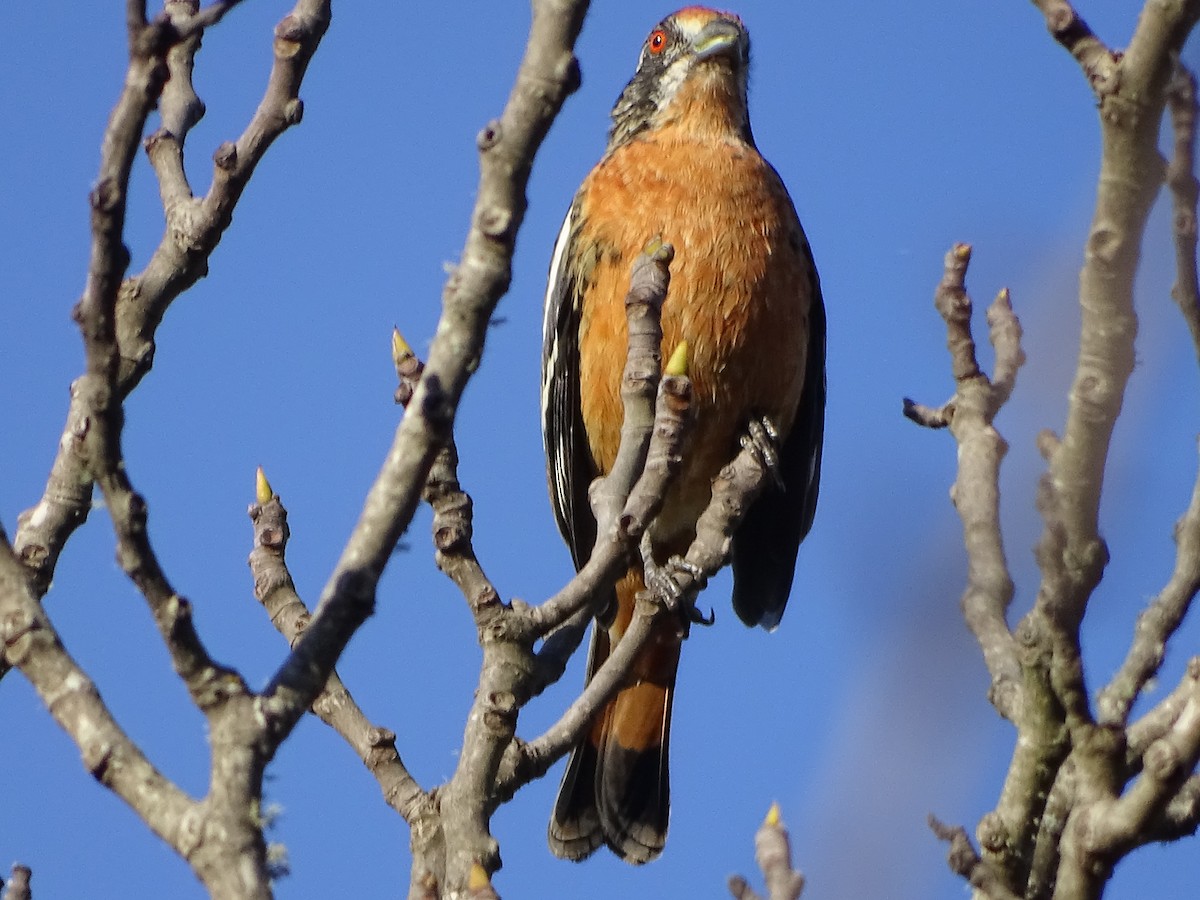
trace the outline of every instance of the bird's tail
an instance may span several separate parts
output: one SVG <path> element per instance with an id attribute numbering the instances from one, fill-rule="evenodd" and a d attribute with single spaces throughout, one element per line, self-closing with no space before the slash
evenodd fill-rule
<path id="1" fill-rule="evenodd" d="M 669 821 L 669 782 L 668 759 L 671 710 L 681 642 L 680 630 L 669 620 L 657 629 L 654 639 L 635 662 L 626 682 L 598 715 L 589 732 L 572 753 L 555 804 L 548 835 L 552 852 L 559 858 L 583 860 L 604 843 L 629 864 L 643 864 L 658 857 L 664 847 Z M 617 618 L 609 629 L 594 625 L 587 672 L 589 681 L 628 625 L 637 591 L 644 589 L 640 570 L 631 572 L 617 586 Z"/>

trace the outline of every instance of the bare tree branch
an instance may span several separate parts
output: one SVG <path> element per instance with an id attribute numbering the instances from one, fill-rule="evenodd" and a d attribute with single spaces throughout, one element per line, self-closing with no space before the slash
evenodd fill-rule
<path id="1" fill-rule="evenodd" d="M 1175 527 L 1176 557 L 1174 570 L 1168 583 L 1152 604 L 1139 616 L 1133 641 L 1124 664 L 1099 696 L 1098 707 L 1101 721 L 1111 724 L 1126 723 L 1134 702 L 1149 680 L 1157 674 L 1162 662 L 1167 641 L 1180 625 L 1200 587 L 1200 475 L 1199 471 L 1188 508 Z M 1197 288 L 1196 236 L 1196 207 L 1198 186 L 1194 171 L 1194 149 L 1196 137 L 1196 90 L 1194 77 L 1178 63 L 1167 94 L 1174 134 L 1174 152 L 1166 177 L 1174 200 L 1174 224 L 1177 278 L 1172 293 L 1189 327 L 1196 350 L 1200 355 L 1200 293 Z"/>
<path id="2" fill-rule="evenodd" d="M 148 57 L 130 69 L 143 74 L 148 84 L 130 100 L 129 84 L 110 122 L 101 167 L 101 183 L 111 186 L 93 194 L 93 241 L 88 286 L 75 314 L 84 337 L 87 371 L 74 385 L 73 399 L 79 403 L 88 426 L 81 440 L 82 452 L 91 476 L 102 489 L 118 541 L 118 561 L 150 605 L 177 672 L 184 680 L 195 703 L 207 713 L 223 701 L 234 684 L 238 693 L 249 692 L 236 673 L 218 666 L 207 654 L 193 626 L 190 605 L 173 591 L 148 541 L 146 501 L 133 490 L 121 448 L 121 432 L 124 420 L 121 394 L 117 388 L 118 349 L 114 327 L 118 280 L 129 258 L 121 239 L 126 189 L 134 148 L 167 66 L 155 57 Z M 102 192 L 112 194 L 106 201 L 97 200 Z"/>
<path id="3" fill-rule="evenodd" d="M 200 47 L 203 27 L 197 27 L 194 32 L 183 38 L 168 51 L 166 57 L 168 76 L 159 100 L 159 113 L 163 130 L 177 136 L 180 149 L 187 133 L 204 115 L 205 107 L 193 87 L 192 78 L 195 56 Z M 198 0 L 165 0 L 165 13 L 173 25 L 180 31 L 197 22 Z M 164 199 L 164 210 L 168 206 Z"/>
<path id="4" fill-rule="evenodd" d="M 72 716 L 55 716 L 82 749 L 88 769 L 123 798 L 190 863 L 215 896 L 266 897 L 269 891 L 261 829 L 248 812 L 261 795 L 261 762 L 245 767 L 241 751 L 256 738 L 256 719 L 245 706 L 250 693 L 239 675 L 214 663 L 205 652 L 192 624 L 190 606 L 171 589 L 147 541 L 145 504 L 132 488 L 121 453 L 122 398 L 116 384 L 119 358 L 115 324 L 118 285 L 129 258 L 122 241 L 126 190 L 136 144 L 165 77 L 169 27 L 164 19 L 132 33 L 129 77 L 103 141 L 99 184 L 92 192 L 92 247 L 87 286 L 76 311 L 85 346 L 86 372 L 74 385 L 73 397 L 87 425 L 80 442 L 82 462 L 103 490 L 118 539 L 118 560 L 148 600 L 175 666 L 195 702 L 208 717 L 213 755 L 212 789 L 204 802 L 195 805 L 158 774 L 116 727 L 91 683 L 70 661 L 57 639 L 28 643 L 23 654 L 9 650 L 6 654 L 42 692 L 47 689 L 40 663 L 60 678 L 70 670 L 69 694 L 80 698 Z M 54 636 L 35 596 L 26 592 L 21 615 Z M 231 867 L 228 852 L 231 841 L 250 852 L 245 865 Z M 137 771 L 152 788 L 126 782 L 127 771 Z M 52 711 L 57 698 L 43 696 Z M 116 765 L 111 753 L 120 752 Z"/>
<path id="5" fill-rule="evenodd" d="M 1183 784 L 1156 820 L 1150 823 L 1141 836 L 1145 843 L 1175 841 L 1195 834 L 1200 824 L 1200 775 L 1193 774 Z"/>
<path id="6" fill-rule="evenodd" d="M 529 44 L 504 115 L 480 133 L 481 181 L 472 225 L 462 260 L 446 287 L 442 319 L 426 365 L 382 470 L 368 494 L 363 512 L 310 622 L 287 661 L 266 689 L 265 710 L 274 741 L 281 740 L 323 687 L 346 641 L 371 611 L 378 579 L 425 486 L 436 455 L 448 440 L 459 396 L 477 361 L 491 314 L 508 284 L 513 243 L 525 209 L 524 190 L 532 158 L 565 96 L 578 85 L 578 66 L 571 52 L 587 3 L 535 3 Z M 485 652 L 484 671 L 456 776 L 441 794 L 441 829 L 447 836 L 414 834 L 413 890 L 418 893 L 423 885 L 456 891 L 466 885 L 474 864 L 492 872 L 498 865 L 494 842 L 486 830 L 492 802 L 487 798 L 501 754 L 512 739 L 519 699 L 512 691 L 486 689 L 497 673 L 505 675 L 502 661 L 494 660 L 489 674 L 487 630 L 481 630 Z M 427 840 L 444 848 L 438 865 L 426 866 L 417 840 Z M 475 610 L 500 605 L 493 588 Z"/>
<path id="7" fill-rule="evenodd" d="M 123 285 L 117 325 L 122 358 L 118 385 L 124 395 L 135 387 L 153 364 L 155 330 L 172 301 L 207 273 L 208 259 L 231 222 L 233 210 L 257 167 L 276 138 L 301 120 L 304 108 L 298 93 L 308 65 L 328 27 L 331 15 L 329 0 L 299 0 L 291 12 L 274 28 L 274 58 L 263 97 L 246 128 L 236 141 L 222 143 L 215 152 L 212 183 L 205 197 L 193 197 L 183 169 L 184 142 L 190 125 L 188 113 L 173 106 L 164 111 L 163 126 L 146 140 L 147 152 L 159 182 L 167 223 L 165 235 L 143 271 Z M 186 86 L 180 85 L 181 96 L 191 91 L 189 78 Z M 187 68 L 181 64 L 178 75 L 186 77 Z"/>
<path id="8" fill-rule="evenodd" d="M 136 811 L 150 829 L 185 857 L 200 836 L 188 831 L 196 810 L 196 804 L 159 772 L 113 718 L 92 681 L 67 652 L 28 584 L 25 573 L 6 540 L 0 543 L 0 639 L 3 643 L 4 658 L 27 678 L 56 722 L 79 747 L 85 767 L 93 777 L 117 794 Z"/>
<path id="9" fill-rule="evenodd" d="M 1066 746 L 1056 762 L 1059 762 L 1052 787 L 1041 809 L 1041 815 L 1036 827 L 1036 838 L 1033 848 L 1026 889 L 1027 900 L 1042 900 L 1051 896 L 1055 886 L 1061 855 L 1060 851 L 1062 836 L 1076 798 L 1076 769 L 1072 759 L 1060 760 L 1066 751 Z M 1054 766 L 1047 766 L 1052 771 Z M 1037 805 L 1031 801 L 1030 806 Z"/>
<path id="10" fill-rule="evenodd" d="M 1021 331 L 1006 290 L 1000 292 L 988 312 L 989 332 L 996 354 L 996 378 L 992 381 L 979 369 L 971 327 L 972 302 L 964 286 L 972 249 L 966 244 L 956 244 L 946 255 L 943 277 L 935 293 L 935 306 L 947 325 L 947 341 L 956 388 L 954 397 L 939 410 L 929 410 L 905 399 L 905 415 L 929 428 L 948 425 L 959 447 L 959 471 L 950 495 L 962 520 L 968 559 L 968 585 L 961 602 L 966 621 L 979 643 L 992 680 L 989 698 L 1003 716 L 1013 720 L 1021 697 L 1021 677 L 1016 645 L 1005 621 L 1014 588 L 1005 557 L 999 519 L 999 467 L 1008 447 L 993 426 L 994 418 L 1013 391 L 1017 371 L 1025 359 L 1020 346 Z"/>
<path id="11" fill-rule="evenodd" d="M 564 99 L 578 85 L 578 65 L 571 50 L 588 4 L 584 2 L 538 0 L 534 5 L 530 39 L 503 116 L 480 133 L 481 176 L 472 224 L 460 263 L 448 281 L 443 298 L 444 309 L 424 373 L 380 473 L 368 493 L 362 513 L 321 596 L 312 621 L 289 658 L 268 686 L 273 731 L 282 739 L 320 691 L 347 641 L 374 608 L 376 584 L 401 533 L 411 520 L 435 456 L 448 438 L 461 391 L 478 361 L 491 313 L 508 285 L 514 240 L 525 210 L 524 192 L 533 156 Z"/>
<path id="12" fill-rule="evenodd" d="M 1002 441 L 969 445 L 957 433 L 966 408 L 963 385 L 983 384 L 983 425 L 1011 393 L 1020 358 L 1020 332 L 1003 293 L 989 318 L 997 354 L 996 374 L 990 385 L 978 369 L 969 330 L 969 304 L 950 258 L 937 305 L 946 320 L 958 391 L 940 410 L 906 403 L 906 413 L 922 424 L 955 430 L 961 452 L 953 497 L 963 519 L 970 571 L 963 612 L 980 641 L 993 680 L 991 700 L 1018 728 L 1018 738 L 999 804 L 979 823 L 980 856 L 961 830 L 933 826 L 952 846 L 952 866 L 985 896 L 1098 898 L 1116 860 L 1148 835 L 1191 824 L 1192 772 L 1196 764 L 1196 679 L 1192 675 L 1126 734 L 1125 725 L 1133 702 L 1160 665 L 1165 642 L 1174 633 L 1200 583 L 1200 482 L 1177 530 L 1178 554 L 1172 580 L 1142 617 L 1126 663 L 1100 699 L 1100 722 L 1093 717 L 1079 640 L 1080 622 L 1109 557 L 1097 526 L 1109 442 L 1134 362 L 1135 317 L 1132 288 L 1147 216 L 1164 174 L 1156 143 L 1172 59 L 1200 15 L 1198 0 L 1147 4 L 1127 52 L 1110 51 L 1064 0 L 1035 0 L 1052 34 L 1079 62 L 1100 102 L 1103 150 L 1100 183 L 1080 284 L 1082 324 L 1079 356 L 1062 437 L 1044 431 L 1038 442 L 1049 469 L 1038 485 L 1038 507 L 1045 526 L 1036 551 L 1042 578 L 1033 609 L 1010 636 L 1003 616 L 1011 592 L 999 537 L 997 478 Z M 1171 88 L 1176 145 L 1172 185 L 1176 197 L 1177 297 L 1189 318 L 1195 314 L 1195 182 L 1191 174 L 1195 112 L 1189 84 L 1178 75 Z M 978 505 L 976 529 L 969 527 L 963 499 Z M 992 561 L 987 570 L 1004 576 L 991 579 L 975 568 L 976 559 Z M 972 599 L 975 584 L 986 586 Z"/>
<path id="13" fill-rule="evenodd" d="M 1092 87 L 1099 93 L 1115 89 L 1118 57 L 1096 36 L 1067 0 L 1032 0 L 1042 12 L 1048 29 L 1052 35 L 1078 62 Z"/>
<path id="14" fill-rule="evenodd" d="M 379 784 L 386 803 L 415 828 L 423 818 L 431 815 L 431 800 L 408 771 L 397 751 L 395 732 L 370 722 L 335 671 L 313 703 L 312 710 L 323 722 L 335 730 L 355 751 Z M 297 593 L 285 560 L 286 548 L 290 533 L 287 523 L 287 512 L 260 470 L 258 475 L 257 500 L 248 508 L 254 531 L 254 545 L 249 561 L 254 580 L 254 594 L 267 611 L 274 626 L 292 645 L 298 640 L 312 617 Z"/>
<path id="15" fill-rule="evenodd" d="M 1077 372 L 1070 393 L 1066 425 L 1061 443 L 1050 459 L 1048 507 L 1062 528 L 1062 546 L 1057 552 L 1056 595 L 1045 608 L 1070 631 L 1077 629 L 1086 601 L 1102 574 L 1109 554 L 1098 532 L 1099 500 L 1113 424 L 1121 408 L 1125 387 L 1133 366 L 1137 322 L 1132 299 L 1133 278 L 1148 213 L 1164 174 L 1156 143 L 1171 52 L 1177 52 L 1188 30 L 1200 15 L 1200 1 L 1147 5 L 1115 75 L 1100 90 L 1103 152 L 1095 212 L 1080 280 L 1082 323 Z"/>
<path id="16" fill-rule="evenodd" d="M 991 380 L 979 368 L 971 328 L 972 303 L 964 285 L 971 252 L 969 245 L 957 244 L 946 254 L 943 276 L 935 293 L 935 306 L 947 325 L 947 343 L 956 384 L 955 396 L 931 416 L 913 417 L 913 401 L 905 401 L 905 413 L 922 425 L 948 425 L 959 448 L 958 474 L 950 495 L 962 520 L 968 559 L 968 585 L 961 602 L 965 620 L 978 641 L 992 679 L 989 698 L 1000 713 L 1014 722 L 1021 734 L 997 808 L 980 823 L 980 839 L 988 871 L 1014 885 L 1022 881 L 1031 856 L 1042 804 L 1068 747 L 1061 721 L 1062 711 L 1051 683 L 1049 658 L 1039 632 L 1025 621 L 1015 636 L 1007 629 L 1006 614 L 1014 592 L 1004 552 L 999 515 L 999 468 L 1007 447 L 992 423 L 1010 396 L 1023 359 L 1020 324 L 1013 312 L 1007 290 L 1001 290 L 988 311 L 989 335 L 996 353 L 995 376 Z"/>
<path id="17" fill-rule="evenodd" d="M 1116 799 L 1124 766 L 1124 736 L 1092 726 L 1077 633 L 1089 597 L 1101 577 L 1109 554 L 1098 532 L 1098 512 L 1110 438 L 1134 359 L 1135 316 L 1132 292 L 1141 239 L 1150 207 L 1164 175 L 1157 142 L 1171 58 L 1200 14 L 1200 2 L 1171 4 L 1148 3 L 1116 74 L 1121 90 L 1099 91 L 1102 128 L 1102 160 L 1095 212 L 1080 282 L 1082 321 L 1080 352 L 1063 438 L 1050 456 L 1041 505 L 1046 527 L 1038 555 L 1044 578 L 1036 609 L 1051 627 L 1054 652 L 1052 679 L 1067 714 L 1077 768 L 1076 803 L 1064 831 L 1054 896 L 1099 896 L 1114 860 L 1111 841 L 1096 838 L 1098 824 L 1108 826 L 1104 812 Z"/>
<path id="18" fill-rule="evenodd" d="M 1131 773 L 1139 770 L 1142 756 L 1152 743 L 1164 737 L 1174 725 L 1200 681 L 1200 657 L 1193 657 L 1189 662 L 1184 676 L 1172 691 L 1127 728 L 1127 760 Z"/>
<path id="19" fill-rule="evenodd" d="M 1174 569 L 1170 579 L 1158 596 L 1138 617 L 1133 640 L 1123 665 L 1099 696 L 1097 705 L 1100 721 L 1109 724 L 1126 724 L 1133 704 L 1150 679 L 1157 674 L 1164 658 L 1167 642 L 1182 622 L 1200 588 L 1200 470 L 1198 472 L 1189 506 L 1175 526 L 1174 535 L 1177 549 Z"/>
<path id="20" fill-rule="evenodd" d="M 104 134 L 98 183 L 92 193 L 92 248 L 86 290 L 74 314 L 84 337 L 86 372 L 73 386 L 68 426 L 42 503 L 21 517 L 18 539 L 25 580 L 13 589 L 27 605 L 11 621 L 28 623 L 16 635 L 32 630 L 49 638 L 17 646 L 6 640 L 6 660 L 17 664 L 40 691 L 46 691 L 46 671 L 56 676 L 73 667 L 39 605 L 62 546 L 86 515 L 92 480 L 101 486 L 118 536 L 118 561 L 145 595 L 177 669 L 195 702 L 206 713 L 213 758 L 209 794 L 201 801 L 191 801 L 157 773 L 118 729 L 83 672 L 73 669 L 65 696 L 81 698 L 56 718 L 82 748 L 88 769 L 121 796 L 190 864 L 214 897 L 265 898 L 270 895 L 270 874 L 258 811 L 264 767 L 274 747 L 263 740 L 264 715 L 240 675 L 210 660 L 192 624 L 190 607 L 171 587 L 149 544 L 144 500 L 134 492 L 120 449 L 124 399 L 149 366 L 150 353 L 131 366 L 124 328 L 131 321 L 151 335 L 168 301 L 202 274 L 204 262 L 228 220 L 228 207 L 210 245 L 192 254 L 201 226 L 175 218 L 186 190 L 181 158 L 183 133 L 197 120 L 201 108 L 190 87 L 192 61 L 203 25 L 214 23 L 235 3 L 218 3 L 196 16 L 192 4 L 168 2 L 167 13 L 147 25 L 143 4 L 129 4 L 130 62 L 124 89 Z M 148 289 L 144 275 L 120 282 L 130 257 L 122 241 L 126 191 L 136 145 L 169 73 L 178 80 L 163 102 L 166 120 L 176 126 L 173 167 L 162 164 L 161 142 L 150 141 L 151 157 L 157 156 L 169 234 L 150 264 L 175 284 L 171 289 Z M 328 20 L 328 7 L 303 0 L 298 8 L 319 10 L 311 32 L 291 18 L 276 42 L 276 67 L 261 112 L 296 86 Z M 252 124 L 250 131 L 265 134 L 282 128 Z M 64 480 L 77 482 L 72 491 L 57 490 Z M 148 301 L 163 303 L 156 311 L 144 305 Z M 53 713 L 57 699 L 46 700 Z"/>
<path id="21" fill-rule="evenodd" d="M 706 581 L 720 570 L 728 560 L 731 538 L 749 504 L 767 483 L 768 474 L 757 449 L 747 446 L 714 478 L 711 501 L 698 519 L 695 539 L 683 557 L 688 567 L 672 573 L 677 593 L 689 604 Z M 584 729 L 619 686 L 619 673 L 613 672 L 611 684 L 606 662 L 561 719 L 540 737 L 531 741 L 523 748 L 524 760 L 518 769 L 523 781 L 542 773 L 578 741 Z M 614 668 L 626 665 L 625 647 L 629 645 L 629 659 L 653 631 L 653 622 L 659 615 L 679 615 L 670 605 L 664 607 L 662 597 L 653 595 L 638 602 L 630 628 L 610 654 Z"/>
<path id="22" fill-rule="evenodd" d="M 155 331 L 171 302 L 207 272 L 207 260 L 231 220 L 233 210 L 252 173 L 274 138 L 300 119 L 299 85 L 330 19 L 329 0 L 301 0 L 276 30 L 275 59 L 264 98 L 246 131 L 236 144 L 225 144 L 217 151 L 214 180 L 206 198 L 192 199 L 183 169 L 183 141 L 204 108 L 192 91 L 190 73 L 201 30 L 218 21 L 237 1 L 215 3 L 193 16 L 187 0 L 167 0 L 167 15 L 147 26 L 144 2 L 126 5 L 131 31 L 130 64 L 122 94 L 103 141 L 101 171 L 92 193 L 94 238 L 88 285 L 80 310 L 96 309 L 99 296 L 107 297 L 104 329 L 114 329 L 118 350 L 114 387 L 119 403 L 134 389 L 153 364 Z M 83 444 L 90 427 L 83 384 L 76 381 L 57 455 L 40 502 L 20 515 L 13 545 L 39 598 L 48 589 L 62 547 L 89 514 L 92 481 Z M 147 152 L 158 177 L 168 224 L 163 239 L 144 270 L 116 287 L 128 264 L 128 253 L 121 242 L 126 185 L 135 149 L 155 100 L 164 91 L 161 101 L 163 128 L 146 140 Z"/>
<path id="23" fill-rule="evenodd" d="M 970 883 L 977 892 L 989 900 L 1021 900 L 1018 896 L 1009 889 L 997 871 L 976 853 L 964 829 L 960 826 L 947 826 L 931 815 L 928 821 L 931 829 L 939 839 L 949 843 L 948 862 L 951 869 Z"/>
<path id="24" fill-rule="evenodd" d="M 38 598 L 48 589 L 59 554 L 70 535 L 87 518 L 92 478 L 84 444 L 92 426 L 83 398 L 92 400 L 94 390 L 106 390 L 107 369 L 113 365 L 105 347 L 113 341 L 115 309 L 119 284 L 129 262 L 129 253 L 122 240 L 128 180 L 144 125 L 158 98 L 168 73 L 164 58 L 175 32 L 167 22 L 146 25 L 145 4 L 130 1 L 125 8 L 129 37 L 129 62 L 123 88 L 108 122 L 102 141 L 99 173 L 90 195 L 92 238 L 85 291 L 74 313 L 88 345 L 87 365 L 92 378 L 85 376 L 72 385 L 72 402 L 58 452 L 41 502 L 20 515 L 14 545 L 18 557 L 28 569 Z"/>
<path id="25" fill-rule="evenodd" d="M 190 20 L 176 24 L 182 37 L 186 39 L 220 22 L 228 11 L 240 4 L 241 0 L 218 0 L 202 10 L 194 11 Z M 182 0 L 182 1 L 198 7 L 198 3 L 193 0 Z M 180 2 L 180 0 L 167 0 L 168 3 Z"/>
<path id="26" fill-rule="evenodd" d="M 620 387 L 620 394 L 625 413 L 622 425 L 619 451 L 610 472 L 588 491 L 593 515 L 605 530 L 617 522 L 621 510 L 626 504 L 636 482 L 644 470 L 655 419 L 655 398 L 662 372 L 661 343 L 662 339 L 661 312 L 670 284 L 670 265 L 674 257 L 674 248 L 657 235 L 634 262 L 630 276 L 630 287 L 625 302 L 628 327 L 628 350 Z"/>
<path id="27" fill-rule="evenodd" d="M 1171 293 L 1188 324 L 1196 351 L 1200 356 L 1200 285 L 1197 274 L 1197 200 L 1200 195 L 1200 185 L 1195 174 L 1195 149 L 1198 107 L 1195 76 L 1177 59 L 1167 95 L 1168 107 L 1173 128 L 1173 153 L 1167 169 L 1167 183 L 1173 199 L 1173 225 L 1176 255 L 1176 280 Z"/>
<path id="28" fill-rule="evenodd" d="M 1142 836 L 1152 821 L 1157 820 L 1194 770 L 1200 755 L 1200 683 L 1191 678 L 1191 693 L 1171 729 L 1147 748 L 1142 760 L 1143 771 L 1126 793 L 1111 804 L 1099 808 L 1089 822 L 1089 849 L 1098 854 L 1114 854 L 1123 852 L 1143 842 Z"/>

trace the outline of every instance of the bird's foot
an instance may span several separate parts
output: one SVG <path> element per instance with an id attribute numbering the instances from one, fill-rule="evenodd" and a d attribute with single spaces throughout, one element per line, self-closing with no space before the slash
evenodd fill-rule
<path id="1" fill-rule="evenodd" d="M 672 556 L 663 564 L 657 563 L 653 557 L 648 539 L 644 537 L 642 543 L 644 578 L 647 589 L 670 611 L 676 613 L 686 625 L 695 624 L 709 626 L 715 622 L 715 615 L 711 609 L 706 617 L 696 606 L 696 598 L 707 582 L 707 577 L 701 568 L 678 555 Z"/>
<path id="2" fill-rule="evenodd" d="M 784 489 L 779 455 L 780 437 L 778 430 L 769 417 L 764 416 L 757 419 L 752 419 L 748 424 L 746 433 L 740 439 L 741 446 L 755 454 L 757 458 L 770 477 L 775 486 L 780 490 Z"/>

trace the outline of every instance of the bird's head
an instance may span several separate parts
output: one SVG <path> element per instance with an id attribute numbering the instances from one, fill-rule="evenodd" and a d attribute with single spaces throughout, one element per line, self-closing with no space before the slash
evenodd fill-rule
<path id="1" fill-rule="evenodd" d="M 750 50 L 748 33 L 739 16 L 695 5 L 675 12 L 658 24 L 644 40 L 636 72 L 620 96 L 612 112 L 613 125 L 609 137 L 609 151 L 648 129 L 672 123 L 693 122 L 697 128 L 732 129 L 751 142 L 746 95 Z"/>

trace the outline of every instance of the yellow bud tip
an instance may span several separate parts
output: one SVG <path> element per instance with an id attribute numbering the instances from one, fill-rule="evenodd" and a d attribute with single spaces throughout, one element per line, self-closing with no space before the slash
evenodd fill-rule
<path id="1" fill-rule="evenodd" d="M 773 802 L 769 809 L 764 824 L 772 828 L 779 827 L 781 823 L 781 812 L 778 803 Z"/>
<path id="2" fill-rule="evenodd" d="M 402 360 L 413 355 L 413 350 L 396 327 L 393 328 L 391 345 L 393 361 L 397 364 Z"/>
<path id="3" fill-rule="evenodd" d="M 467 886 L 468 890 L 475 891 L 481 890 L 490 886 L 490 879 L 485 869 L 478 863 L 473 863 L 469 873 Z"/>
<path id="4" fill-rule="evenodd" d="M 264 504 L 269 502 L 275 495 L 272 488 L 265 475 L 263 468 L 261 466 L 256 468 L 256 499 L 259 504 Z"/>
<path id="5" fill-rule="evenodd" d="M 671 376 L 686 376 L 688 373 L 688 345 L 686 341 L 681 341 L 674 349 L 665 367 L 665 374 Z"/>
<path id="6" fill-rule="evenodd" d="M 666 243 L 661 235 L 656 235 L 644 248 L 643 253 L 647 256 L 657 261 L 669 263 L 673 260 L 674 254 L 674 249 L 673 245 Z"/>
<path id="7" fill-rule="evenodd" d="M 967 260 L 971 257 L 972 247 L 969 243 L 957 243 L 954 248 L 953 252 L 956 258 L 960 260 Z"/>

